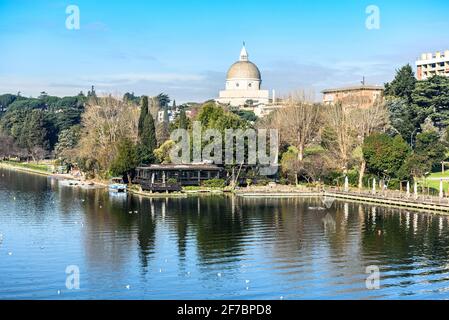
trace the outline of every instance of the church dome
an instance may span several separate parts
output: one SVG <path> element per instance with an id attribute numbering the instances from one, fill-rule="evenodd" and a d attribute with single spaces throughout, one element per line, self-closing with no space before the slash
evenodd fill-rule
<path id="1" fill-rule="evenodd" d="M 227 73 L 227 80 L 238 79 L 248 79 L 261 80 L 261 75 L 259 70 L 257 66 L 253 63 L 249 61 L 237 61 L 237 62 L 233 64 L 230 68 Z"/>
<path id="2" fill-rule="evenodd" d="M 227 80 L 238 79 L 242 79 L 261 80 L 261 75 L 259 70 L 257 66 L 253 63 L 248 60 L 248 54 L 244 43 L 240 55 L 240 59 L 231 66 L 227 73 Z"/>

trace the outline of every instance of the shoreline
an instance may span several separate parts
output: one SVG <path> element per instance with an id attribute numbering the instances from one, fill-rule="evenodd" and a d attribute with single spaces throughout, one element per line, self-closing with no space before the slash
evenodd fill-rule
<path id="1" fill-rule="evenodd" d="M 128 189 L 128 194 L 138 196 L 149 198 L 186 198 L 189 196 L 195 196 L 204 195 L 208 196 L 215 195 L 234 194 L 235 196 L 250 199 L 277 198 L 275 199 L 295 198 L 318 197 L 325 197 L 356 202 L 360 202 L 400 208 L 404 208 L 429 212 L 449 215 L 449 198 L 432 201 L 432 199 L 417 200 L 410 198 L 387 197 L 381 194 L 376 194 L 333 191 L 313 191 L 307 188 L 282 186 L 270 188 L 263 187 L 246 189 L 240 189 L 233 192 L 226 192 L 222 190 L 210 190 L 206 189 L 192 190 L 185 190 L 180 193 L 151 193 L 143 191 Z M 58 174 L 20 166 L 15 166 L 11 164 L 0 161 L 0 168 L 31 174 L 50 177 L 60 180 L 76 180 L 93 188 L 103 189 L 107 189 L 107 184 L 96 180 L 90 180 L 82 181 L 70 176 Z"/>
<path id="2" fill-rule="evenodd" d="M 16 166 L 12 164 L 0 161 L 0 168 L 31 174 L 34 174 L 54 178 L 57 180 L 75 180 L 81 183 L 98 188 L 106 188 L 107 184 L 103 182 L 96 180 L 84 180 L 84 181 L 70 175 L 60 174 L 49 172 L 39 170 L 20 166 Z"/>

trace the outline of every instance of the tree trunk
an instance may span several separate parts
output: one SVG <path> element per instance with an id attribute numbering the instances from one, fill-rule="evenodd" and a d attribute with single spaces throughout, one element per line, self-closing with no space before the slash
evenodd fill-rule
<path id="1" fill-rule="evenodd" d="M 304 148 L 301 144 L 298 149 L 298 161 L 302 162 L 304 158 Z"/>
<path id="2" fill-rule="evenodd" d="M 366 168 L 366 161 L 363 159 L 360 166 L 359 178 L 358 187 L 360 191 L 363 187 L 363 179 Z"/>

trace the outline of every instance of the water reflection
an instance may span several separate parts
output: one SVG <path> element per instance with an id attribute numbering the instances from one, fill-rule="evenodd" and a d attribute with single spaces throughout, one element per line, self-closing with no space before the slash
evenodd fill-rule
<path id="1" fill-rule="evenodd" d="M 227 196 L 205 196 L 182 198 L 160 198 L 150 199 L 137 196 L 110 195 L 102 190 L 89 190 L 62 186 L 52 179 L 3 170 L 0 183 L 0 233 L 4 235 L 0 247 L 0 256 L 12 250 L 15 255 L 0 259 L 0 298 L 58 298 L 55 294 L 65 283 L 65 265 L 78 264 L 82 273 L 82 291 L 68 293 L 62 298 L 186 298 L 235 298 L 276 299 L 282 296 L 287 299 L 314 298 L 445 298 L 449 284 L 448 217 L 391 208 L 336 201 L 323 207 L 323 200 L 314 198 L 258 199 Z M 365 288 L 366 266 L 377 265 L 381 271 L 381 290 L 371 291 Z M 134 290 L 124 290 L 128 284 Z"/>

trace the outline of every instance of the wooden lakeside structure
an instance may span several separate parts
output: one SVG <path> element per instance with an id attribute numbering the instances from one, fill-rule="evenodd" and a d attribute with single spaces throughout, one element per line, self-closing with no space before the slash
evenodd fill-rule
<path id="1" fill-rule="evenodd" d="M 143 191 L 158 192 L 174 192 L 181 191 L 183 186 L 200 186 L 205 180 L 216 179 L 223 177 L 223 168 L 210 164 L 156 164 L 151 166 L 140 167 L 136 169 L 136 176 L 133 182 L 140 184 Z"/>
<path id="2" fill-rule="evenodd" d="M 362 191 L 347 191 L 339 188 L 325 189 L 309 188 L 308 190 L 300 190 L 288 192 L 265 191 L 257 192 L 258 191 L 249 192 L 241 191 L 236 193 L 237 196 L 247 198 L 289 198 L 300 197 L 304 198 L 311 197 L 321 197 L 339 199 L 376 204 L 385 205 L 436 212 L 449 214 L 449 198 L 424 195 L 415 196 L 405 192 L 387 190 L 374 193 L 366 190 Z"/>

